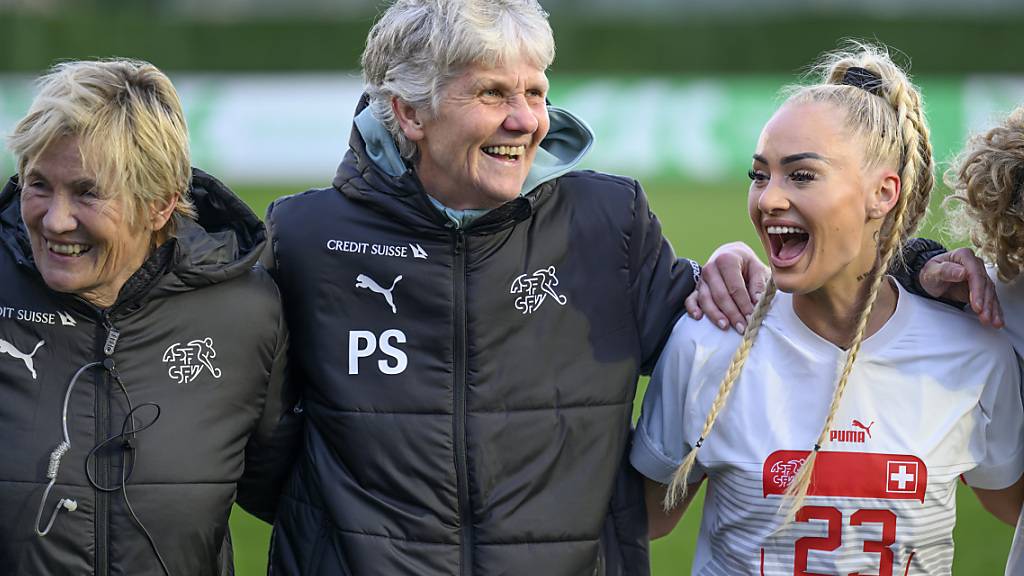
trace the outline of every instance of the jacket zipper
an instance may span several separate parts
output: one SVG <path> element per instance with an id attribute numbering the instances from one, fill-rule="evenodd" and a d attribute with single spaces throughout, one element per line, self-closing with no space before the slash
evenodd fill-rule
<path id="1" fill-rule="evenodd" d="M 109 528 L 110 494 L 103 491 L 96 491 L 95 536 L 95 576 L 107 576 L 109 569 Z M 99 370 L 97 379 L 95 412 L 97 416 L 95 425 L 97 442 L 101 442 L 110 435 L 109 421 L 111 408 L 110 381 L 108 370 Z M 113 325 L 109 316 L 109 311 L 103 311 L 102 316 L 102 326 L 104 330 L 102 337 L 102 355 L 105 360 L 113 355 L 120 333 Z M 108 487 L 111 475 L 110 458 L 101 453 L 96 457 L 96 477 L 99 485 Z"/>
<path id="2" fill-rule="evenodd" d="M 472 550 L 473 546 L 472 515 L 469 490 L 466 437 L 466 401 L 467 339 L 465 235 L 462 230 L 456 230 L 453 237 L 454 247 L 454 271 L 453 278 L 454 300 L 455 365 L 454 372 L 454 437 L 459 506 L 460 532 L 460 575 L 465 576 L 472 576 Z"/>

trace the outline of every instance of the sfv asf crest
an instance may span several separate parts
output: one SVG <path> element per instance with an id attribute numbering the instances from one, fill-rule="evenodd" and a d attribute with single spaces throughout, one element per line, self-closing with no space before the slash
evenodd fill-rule
<path id="1" fill-rule="evenodd" d="M 531 274 L 522 274 L 515 279 L 510 288 L 510 293 L 518 296 L 515 301 L 515 308 L 523 314 L 531 314 L 538 309 L 549 296 L 560 305 L 564 306 L 567 301 L 566 297 L 557 293 L 555 289 L 559 282 L 555 274 L 555 266 L 550 266 L 536 271 Z"/>
<path id="2" fill-rule="evenodd" d="M 193 340 L 185 344 L 177 343 L 173 344 L 166 349 L 162 359 L 164 363 L 170 364 L 168 371 L 168 376 L 179 384 L 185 384 L 194 381 L 206 368 L 214 378 L 220 378 L 222 374 L 221 370 L 213 366 L 212 360 L 217 354 L 213 347 L 212 338 L 208 338 Z"/>

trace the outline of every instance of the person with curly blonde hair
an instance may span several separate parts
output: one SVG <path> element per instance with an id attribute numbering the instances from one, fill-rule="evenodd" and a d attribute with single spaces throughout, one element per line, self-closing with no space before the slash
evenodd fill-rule
<path id="1" fill-rule="evenodd" d="M 1011 113 L 1003 122 L 986 132 L 973 137 L 946 176 L 946 183 L 954 193 L 947 201 L 954 230 L 971 240 L 981 256 L 994 265 L 997 276 L 1004 283 L 1012 283 L 1024 269 L 1024 172 L 1024 105 Z"/>
<path id="2" fill-rule="evenodd" d="M 749 213 L 771 263 L 772 279 L 742 338 L 688 317 L 678 322 L 653 374 L 633 443 L 631 462 L 647 479 L 649 525 L 654 538 L 669 532 L 680 518 L 689 494 L 706 478 L 708 485 L 692 574 L 948 574 L 952 568 L 956 485 L 962 476 L 991 511 L 1020 510 L 1024 446 L 1020 375 L 1013 351 L 1003 338 L 952 307 L 911 295 L 886 273 L 925 214 L 933 184 L 931 143 L 920 93 L 882 47 L 858 44 L 824 58 L 820 83 L 796 87 L 761 132 L 750 173 Z M 936 338 L 936 334 L 957 334 L 958 338 Z"/>
<path id="3" fill-rule="evenodd" d="M 945 203 L 949 210 L 951 228 L 962 236 L 968 238 L 983 259 L 989 263 L 989 271 L 1005 320 L 1005 333 L 1019 354 L 1024 352 L 1024 283 L 1019 278 L 1024 268 L 1024 106 L 1020 106 L 993 128 L 972 137 L 947 173 L 945 180 L 952 193 Z M 1024 516 L 1000 514 L 990 509 L 997 517 L 1012 525 L 1017 518 L 1017 528 L 1006 571 L 1007 575 L 1024 573 Z"/>

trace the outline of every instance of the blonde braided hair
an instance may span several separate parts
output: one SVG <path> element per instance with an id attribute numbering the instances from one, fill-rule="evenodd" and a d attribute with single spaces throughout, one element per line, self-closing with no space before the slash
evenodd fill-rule
<path id="1" fill-rule="evenodd" d="M 871 281 L 866 292 L 824 425 L 812 450 L 787 489 L 790 503 L 785 522 L 793 519 L 807 496 L 817 455 L 824 443 L 837 413 L 865 334 L 880 288 L 890 264 L 904 242 L 917 228 L 925 215 L 934 181 L 930 133 L 924 118 L 920 92 L 883 49 L 863 44 L 855 44 L 857 52 L 840 52 L 830 55 L 825 62 L 827 80 L 825 86 L 811 86 L 800 89 L 791 96 L 790 101 L 806 101 L 829 102 L 845 110 L 849 127 L 865 136 L 867 158 L 870 164 L 889 162 L 898 164 L 901 188 L 897 203 L 887 216 L 879 235 L 879 252 L 870 274 Z M 880 78 L 881 82 L 877 96 L 861 88 L 842 84 L 851 67 L 864 68 Z M 879 123 L 857 124 L 864 118 L 879 119 Z M 876 110 L 879 104 L 885 105 L 889 110 Z"/>

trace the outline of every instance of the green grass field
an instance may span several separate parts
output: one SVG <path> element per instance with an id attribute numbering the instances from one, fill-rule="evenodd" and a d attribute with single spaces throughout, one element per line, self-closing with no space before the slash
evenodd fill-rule
<path id="1" fill-rule="evenodd" d="M 670 239 L 678 254 L 702 261 L 720 244 L 726 241 L 740 239 L 760 249 L 746 214 L 746 182 L 736 181 L 714 186 L 704 185 L 689 185 L 678 182 L 645 182 L 652 205 L 662 221 L 666 236 Z M 974 575 L 1001 575 L 1013 530 L 997 521 L 982 510 L 969 490 L 961 486 L 958 498 L 958 522 L 955 532 L 956 550 L 954 573 Z M 672 535 L 652 544 L 652 571 L 655 576 L 688 575 L 700 519 L 701 493 L 691 506 L 690 511 Z M 235 549 L 236 573 L 240 576 L 255 576 L 265 574 L 269 527 L 236 508 L 231 520 Z M 238 191 L 261 216 L 270 200 L 280 195 L 300 191 L 300 187 L 285 189 L 263 188 L 243 188 Z M 935 221 L 942 217 L 935 201 L 930 224 L 925 227 L 923 234 L 935 237 Z"/>

